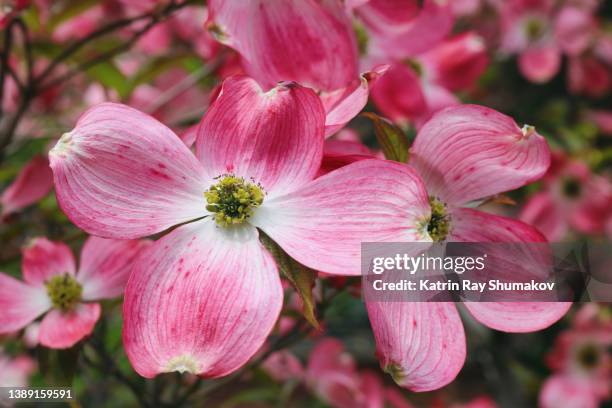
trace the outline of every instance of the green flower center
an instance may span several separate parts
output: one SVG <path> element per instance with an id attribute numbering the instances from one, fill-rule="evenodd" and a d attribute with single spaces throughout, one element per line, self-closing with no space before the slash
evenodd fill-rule
<path id="1" fill-rule="evenodd" d="M 450 217 L 447 210 L 446 204 L 434 197 L 430 197 L 429 200 L 431 211 L 431 217 L 426 222 L 427 228 L 427 232 L 434 242 L 439 242 L 444 240 L 448 234 L 450 229 Z"/>
<path id="2" fill-rule="evenodd" d="M 421 64 L 415 59 L 409 59 L 405 60 L 405 62 L 416 74 L 418 77 L 422 77 L 424 72 L 424 70 Z"/>
<path id="3" fill-rule="evenodd" d="M 52 303 L 53 307 L 62 311 L 65 312 L 72 310 L 81 300 L 82 291 L 82 287 L 71 274 L 65 273 L 66 274 L 53 276 L 46 283 L 47 291 Z"/>
<path id="4" fill-rule="evenodd" d="M 566 197 L 575 198 L 579 196 L 581 192 L 581 185 L 579 180 L 569 177 L 571 178 L 566 178 L 563 182 L 562 187 L 563 193 Z"/>
<path id="5" fill-rule="evenodd" d="M 541 19 L 533 18 L 526 22 L 525 31 L 528 39 L 533 41 L 538 39 L 542 37 L 545 31 L 545 26 Z"/>
<path id="6" fill-rule="evenodd" d="M 244 223 L 253 213 L 254 209 L 262 204 L 264 197 L 264 193 L 262 187 L 258 184 L 247 182 L 243 178 L 232 175 L 218 176 L 219 182 L 210 187 L 204 194 L 207 201 L 206 209 L 214 214 L 214 218 L 219 226 L 227 227 Z"/>
<path id="7" fill-rule="evenodd" d="M 599 361 L 600 355 L 599 351 L 594 345 L 588 344 L 590 345 L 586 345 L 579 350 L 577 354 L 577 358 L 580 364 L 586 369 L 590 369 L 596 366 Z"/>

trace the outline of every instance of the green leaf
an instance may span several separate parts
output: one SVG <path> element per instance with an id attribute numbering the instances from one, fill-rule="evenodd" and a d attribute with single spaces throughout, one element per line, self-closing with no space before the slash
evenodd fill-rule
<path id="1" fill-rule="evenodd" d="M 320 326 L 315 315 L 315 302 L 313 298 L 312 289 L 315 283 L 317 272 L 301 264 L 289 256 L 284 250 L 262 231 L 259 231 L 260 239 L 261 243 L 265 246 L 274 258 L 280 271 L 296 290 L 303 302 L 303 317 L 314 327 L 319 330 Z"/>
<path id="2" fill-rule="evenodd" d="M 408 159 L 409 143 L 407 138 L 403 131 L 397 126 L 386 119 L 381 117 L 374 113 L 368 112 L 362 113 L 362 115 L 372 120 L 377 140 L 381 147 L 386 159 L 405 163 Z"/>
<path id="3" fill-rule="evenodd" d="M 116 66 L 112 62 L 108 61 L 97 64 L 86 71 L 87 73 L 92 79 L 96 80 L 106 87 L 111 88 L 116 90 L 122 99 L 127 97 L 130 91 L 130 87 L 126 78 Z"/>

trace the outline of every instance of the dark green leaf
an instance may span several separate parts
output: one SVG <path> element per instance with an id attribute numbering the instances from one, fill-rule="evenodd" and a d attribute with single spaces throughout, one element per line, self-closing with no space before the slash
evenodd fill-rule
<path id="1" fill-rule="evenodd" d="M 374 113 L 367 112 L 362 114 L 373 121 L 376 138 L 381 147 L 386 159 L 405 163 L 408 159 L 409 143 L 407 137 L 401 129 L 386 119 L 383 118 Z"/>
<path id="2" fill-rule="evenodd" d="M 320 327 L 315 315 L 315 302 L 313 298 L 312 290 L 317 275 L 315 271 L 301 264 L 292 258 L 266 234 L 260 231 L 260 240 L 272 255 L 276 261 L 278 267 L 283 275 L 294 287 L 301 298 L 303 303 L 303 316 L 311 325 L 318 329 Z"/>

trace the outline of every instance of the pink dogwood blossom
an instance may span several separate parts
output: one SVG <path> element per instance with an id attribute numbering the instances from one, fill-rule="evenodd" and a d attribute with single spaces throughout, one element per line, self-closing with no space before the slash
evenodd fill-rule
<path id="1" fill-rule="evenodd" d="M 586 304 L 577 313 L 571 328 L 560 335 L 557 339 L 554 347 L 548 358 L 549 366 L 554 370 L 554 374 L 543 384 L 540 394 L 540 403 L 543 408 L 599 407 L 601 401 L 609 399 L 612 392 L 610 380 L 612 373 L 612 355 L 610 351 L 612 344 L 612 323 L 608 317 L 601 317 L 597 315 L 600 310 L 604 315 L 606 310 L 594 304 Z"/>
<path id="2" fill-rule="evenodd" d="M 468 32 L 453 37 L 422 53 L 410 57 L 409 62 L 394 62 L 386 74 L 375 83 L 372 90 L 372 99 L 384 115 L 395 122 L 402 123 L 413 121 L 418 125 L 422 125 L 437 110 L 460 103 L 458 99 L 452 92 L 470 88 L 483 72 L 489 62 L 483 40 L 476 33 Z"/>
<path id="3" fill-rule="evenodd" d="M 588 234 L 603 234 L 605 230 L 605 224 L 608 217 L 612 215 L 612 183 L 602 176 L 593 174 L 585 163 L 568 157 L 558 152 L 553 155 L 553 163 L 544 179 L 544 189 L 531 197 L 521 212 L 520 219 L 535 226 L 552 241 L 558 241 L 565 237 L 571 227 L 577 231 Z"/>
<path id="4" fill-rule="evenodd" d="M 378 160 L 363 160 L 315 179 L 321 163 L 324 139 L 325 113 L 320 99 L 311 89 L 285 82 L 265 92 L 249 77 L 232 77 L 225 80 L 219 95 L 201 121 L 196 142 L 196 156 L 166 127 L 149 116 L 121 104 L 101 104 L 84 113 L 74 130 L 64 135 L 50 154 L 59 204 L 74 223 L 92 234 L 117 238 L 134 238 L 158 233 L 177 226 L 146 251 L 134 267 L 126 291 L 124 307 L 125 323 L 123 337 L 127 354 L 136 371 L 146 377 L 173 371 L 190 372 L 206 377 L 224 376 L 242 366 L 261 346 L 277 320 L 282 304 L 282 289 L 275 261 L 258 239 L 260 229 L 293 258 L 311 268 L 333 274 L 358 275 L 360 270 L 360 243 L 364 241 L 416 240 L 416 224 L 428 211 L 427 195 L 414 170 L 400 164 Z"/>
<path id="5" fill-rule="evenodd" d="M 359 372 L 352 356 L 346 352 L 342 343 L 338 340 L 331 338 L 326 338 L 319 341 L 312 350 L 310 354 L 305 376 L 308 387 L 324 401 L 334 408 L 383 408 L 384 390 L 380 379 L 377 375 L 367 371 Z"/>
<path id="6" fill-rule="evenodd" d="M 462 105 L 441 110 L 426 123 L 419 132 L 410 150 L 410 164 L 417 169 L 425 184 L 430 198 L 430 212 L 419 232 L 419 240 L 439 242 L 545 242 L 545 238 L 533 227 L 510 218 L 489 214 L 470 207 L 487 197 L 520 187 L 543 176 L 550 164 L 550 154 L 546 141 L 530 126 L 519 128 L 511 118 L 491 109 L 474 105 Z M 464 330 L 454 303 L 368 302 L 367 307 L 376 342 L 378 355 L 383 369 L 391 374 L 398 384 L 414 391 L 426 391 L 440 388 L 453 380 L 463 365 L 466 354 Z M 545 328 L 563 316 L 571 303 L 465 302 L 465 307 L 480 322 L 493 329 L 510 332 L 528 332 Z"/>
<path id="7" fill-rule="evenodd" d="M 53 176 L 47 158 L 42 156 L 36 156 L 28 163 L 23 167 L 13 183 L 5 189 L 0 197 L 0 203 L 2 206 L 1 216 L 4 217 L 32 204 L 36 203 L 50 192 L 53 186 Z"/>
<path id="8" fill-rule="evenodd" d="M 240 53 L 242 65 L 247 73 L 259 82 L 264 89 L 269 89 L 280 81 L 293 81 L 320 91 L 326 113 L 326 136 L 331 135 L 341 128 L 365 106 L 370 85 L 386 70 L 380 66 L 372 66 L 371 71 L 359 76 L 357 42 L 349 17 L 341 0 L 332 0 L 323 2 L 312 0 L 291 0 L 279 3 L 268 0 L 259 0 L 247 2 L 240 0 L 214 0 L 209 2 L 209 16 L 208 25 L 219 41 Z"/>
<path id="9" fill-rule="evenodd" d="M 85 242 L 81 255 L 80 266 L 78 271 L 70 248 L 63 243 L 50 241 L 44 238 L 33 239 L 23 250 L 23 261 L 22 270 L 24 283 L 6 274 L 0 273 L 0 333 L 8 333 L 23 329 L 41 315 L 46 313 L 40 325 L 38 340 L 44 346 L 52 348 L 69 348 L 91 333 L 97 320 L 100 316 L 101 308 L 97 300 L 117 297 L 122 294 L 134 259 L 148 242 L 144 241 L 120 241 L 91 237 Z"/>
<path id="10" fill-rule="evenodd" d="M 19 356 L 13 358 L 5 354 L 1 347 L 0 350 L 0 387 L 27 387 L 29 383 L 29 378 L 36 368 L 36 364 L 33 359 L 25 355 Z"/>

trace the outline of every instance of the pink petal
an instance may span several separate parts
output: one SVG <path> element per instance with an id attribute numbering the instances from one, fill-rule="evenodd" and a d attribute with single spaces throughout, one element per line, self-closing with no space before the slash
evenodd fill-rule
<path id="1" fill-rule="evenodd" d="M 360 160 L 371 159 L 376 157 L 375 153 L 371 151 L 368 147 L 361 143 L 356 141 L 344 140 L 326 140 L 324 148 L 324 154 L 319 176 L 325 174 L 349 164 Z"/>
<path id="2" fill-rule="evenodd" d="M 541 177 L 549 167 L 550 153 L 547 143 L 532 127 L 526 127 L 521 130 L 511 118 L 496 111 L 485 107 L 474 105 L 461 105 L 447 108 L 438 112 L 421 128 L 411 149 L 411 162 L 418 170 L 428 188 L 429 193 L 450 204 L 460 204 L 517 188 L 529 183 Z"/>
<path id="3" fill-rule="evenodd" d="M 427 111 L 427 104 L 421 82 L 420 78 L 410 67 L 405 64 L 393 64 L 382 77 L 378 79 L 371 91 L 371 96 L 373 101 L 381 112 L 388 118 L 395 122 L 405 122 L 425 114 Z"/>
<path id="4" fill-rule="evenodd" d="M 282 350 L 273 353 L 263 362 L 261 366 L 266 373 L 273 379 L 276 381 L 283 382 L 298 379 L 302 379 L 304 372 L 304 370 L 300 361 L 297 357 L 288 350 Z"/>
<path id="5" fill-rule="evenodd" d="M 47 159 L 41 156 L 37 156 L 23 167 L 14 182 L 8 187 L 4 191 L 0 197 L 0 203 L 2 206 L 2 216 L 6 216 L 32 204 L 37 202 L 49 193 L 53 186 L 53 176 Z"/>
<path id="6" fill-rule="evenodd" d="M 278 2 L 259 0 L 246 2 L 242 0 L 214 0 L 209 2 L 210 22 L 214 22 L 212 32 L 219 32 L 218 39 L 239 52 L 247 73 L 261 83 L 264 88 L 272 88 L 277 82 L 291 80 L 319 90 L 329 91 L 345 87 L 358 76 L 357 64 L 358 58 L 356 43 L 351 23 L 340 1 L 293 0 Z"/>
<path id="7" fill-rule="evenodd" d="M 466 355 L 466 346 L 463 326 L 454 303 L 414 302 L 367 302 L 366 306 L 376 341 L 377 354 L 382 368 L 391 374 L 396 382 L 401 386 L 417 392 L 434 390 L 442 387 L 454 380 L 464 363 Z"/>
<path id="8" fill-rule="evenodd" d="M 206 215 L 203 193 L 208 186 L 202 167 L 181 140 L 169 129 L 149 116 L 125 105 L 104 103 L 90 109 L 82 115 L 73 131 L 64 134 L 49 156 L 54 174 L 57 196 L 62 209 L 76 225 L 92 234 L 105 237 L 130 239 L 148 235 L 165 230 L 171 226 Z"/>
<path id="9" fill-rule="evenodd" d="M 97 303 L 83 304 L 78 305 L 73 311 L 65 312 L 55 309 L 49 312 L 43 319 L 40 327 L 39 338 L 40 344 L 46 347 L 57 349 L 61 349 L 70 348 L 85 337 L 92 333 L 95 325 L 101 314 L 101 306 Z"/>
<path id="10" fill-rule="evenodd" d="M 0 273 L 0 333 L 11 333 L 22 329 L 51 307 L 51 303 L 44 287 L 35 287 L 27 285 L 3 273 Z"/>
<path id="11" fill-rule="evenodd" d="M 196 143 L 197 154 L 211 178 L 230 173 L 261 183 L 268 195 L 291 191 L 312 179 L 320 166 L 324 138 L 323 133 L 325 118 L 322 103 L 313 91 L 293 83 L 281 84 L 269 91 L 264 93 L 255 81 L 247 77 L 230 77 L 224 81 L 221 93 L 206 113 L 199 128 Z"/>
<path id="12" fill-rule="evenodd" d="M 561 54 L 559 49 L 554 45 L 546 46 L 534 46 L 527 49 L 519 56 L 518 62 L 521 73 L 530 81 L 536 83 L 544 83 L 549 81 L 559 72 L 561 64 Z"/>
<path id="13" fill-rule="evenodd" d="M 555 33 L 556 39 L 565 53 L 572 56 L 577 56 L 585 51 L 588 47 L 593 39 L 596 25 L 592 13 L 579 7 L 571 6 L 566 6 L 561 9 L 556 18 L 555 25 Z"/>
<path id="14" fill-rule="evenodd" d="M 180 227 L 158 241 L 144 253 L 134 267 L 125 295 L 124 312 L 125 321 L 123 335 L 126 352 L 135 370 L 141 375 L 149 378 L 163 372 L 186 371 L 205 377 L 219 377 L 231 373 L 246 363 L 262 345 L 275 324 L 282 306 L 282 288 L 274 260 L 258 241 L 256 230 L 249 226 L 230 231 L 219 229 L 213 221 L 207 219 Z"/>
<path id="15" fill-rule="evenodd" d="M 376 67 L 373 71 L 363 74 L 359 80 L 355 80 L 346 87 L 330 92 L 321 94 L 321 98 L 326 112 L 325 133 L 326 137 L 330 136 L 340 130 L 364 108 L 368 100 L 369 90 L 378 78 L 386 72 L 388 65 Z"/>
<path id="16" fill-rule="evenodd" d="M 419 1 L 413 0 L 371 0 L 364 5 L 358 8 L 357 12 L 370 31 L 372 37 L 369 47 L 390 57 L 397 59 L 410 57 L 429 49 L 439 42 L 450 33 L 453 23 L 452 11 L 448 3 L 435 0 L 425 0 L 423 6 L 419 8 Z"/>
<path id="17" fill-rule="evenodd" d="M 540 192 L 529 199 L 523 208 L 519 216 L 520 220 L 535 227 L 546 236 L 548 240 L 553 242 L 558 241 L 563 238 L 567 231 L 567 225 L 566 218 L 560 206 L 555 203 L 553 196 L 546 192 Z"/>
<path id="18" fill-rule="evenodd" d="M 262 229 L 292 257 L 303 264 L 320 271 L 344 275 L 360 275 L 360 250 L 362 242 L 391 241 L 413 241 L 419 238 L 417 225 L 429 212 L 428 197 L 423 185 L 414 171 L 406 165 L 379 160 L 362 160 L 341 168 L 317 179 L 298 191 L 264 202 L 252 217 L 252 224 Z"/>
<path id="19" fill-rule="evenodd" d="M 476 319 L 487 326 L 497 330 L 509 332 L 527 332 L 540 330 L 549 326 L 560 319 L 571 306 L 571 302 L 465 302 L 465 306 Z M 545 238 L 534 228 L 519 221 L 504 217 L 489 214 L 476 210 L 464 208 L 453 211 L 451 216 L 452 228 L 449 240 L 460 242 L 546 242 Z M 500 275 L 506 271 L 499 271 Z"/>
<path id="20" fill-rule="evenodd" d="M 83 286 L 82 298 L 88 301 L 93 300 L 113 298 L 122 294 L 126 285 L 133 263 L 142 250 L 150 245 L 151 241 L 139 240 L 116 240 L 93 237 L 89 237 L 84 244 L 81 255 L 80 267 L 76 278 Z"/>
<path id="21" fill-rule="evenodd" d="M 599 400 L 593 389 L 593 385 L 590 383 L 590 379 L 577 376 L 573 377 L 568 375 L 558 374 L 547 379 L 540 390 L 539 403 L 542 408 L 596 408 L 600 406 Z"/>
<path id="22" fill-rule="evenodd" d="M 419 57 L 423 64 L 428 67 L 427 71 L 432 77 L 428 79 L 452 91 L 462 90 L 468 88 L 474 84 L 487 67 L 488 61 L 484 39 L 473 32 L 468 32 L 455 36 L 447 40 Z"/>
<path id="23" fill-rule="evenodd" d="M 70 248 L 65 243 L 49 241 L 47 238 L 35 238 L 30 241 L 27 246 L 22 249 L 23 262 L 22 266 L 24 280 L 28 283 L 34 286 L 41 286 L 51 277 L 57 275 L 62 275 L 66 273 L 74 275 L 76 270 L 74 257 Z"/>

